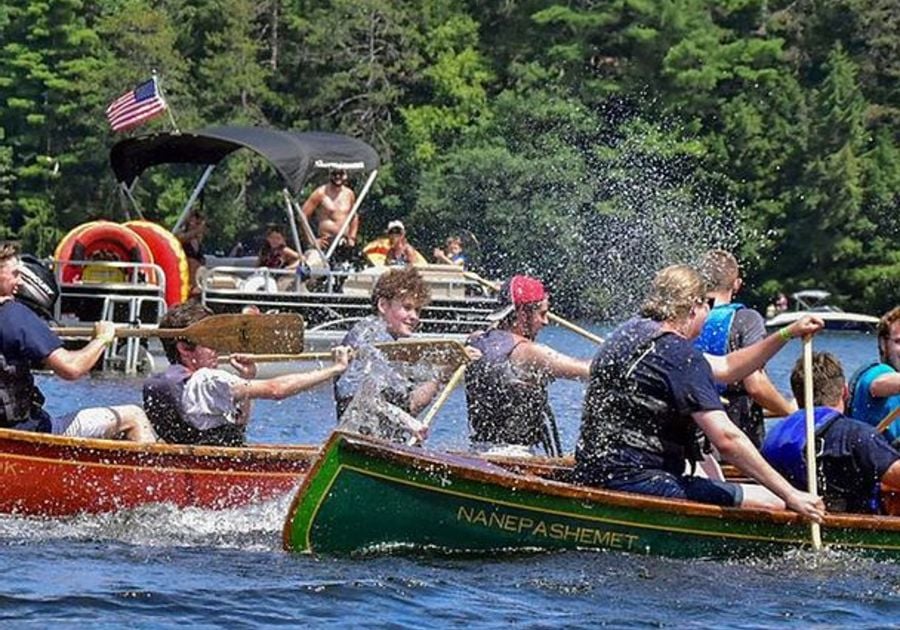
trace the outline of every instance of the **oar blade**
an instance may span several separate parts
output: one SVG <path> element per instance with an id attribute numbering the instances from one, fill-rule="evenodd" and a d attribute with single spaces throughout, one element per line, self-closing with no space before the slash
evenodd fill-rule
<path id="1" fill-rule="evenodd" d="M 424 361 L 432 364 L 458 366 L 468 362 L 468 357 L 465 352 L 463 344 L 454 340 L 405 340 L 396 342 L 380 343 L 376 347 L 391 361 L 414 363 Z"/>
<path id="2" fill-rule="evenodd" d="M 221 353 L 238 353 L 261 354 L 277 353 L 296 354 L 303 352 L 304 340 L 304 319 L 298 314 L 272 314 L 258 315 L 254 314 L 242 315 L 223 314 L 210 316 L 185 329 L 183 336 L 196 343 L 212 348 Z"/>

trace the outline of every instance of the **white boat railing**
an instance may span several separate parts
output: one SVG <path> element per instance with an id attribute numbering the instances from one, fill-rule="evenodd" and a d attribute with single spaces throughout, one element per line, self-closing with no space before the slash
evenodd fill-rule
<path id="1" fill-rule="evenodd" d="M 89 312 L 98 314 L 98 319 L 138 327 L 155 327 L 166 311 L 166 274 L 158 264 L 150 263 L 95 261 L 52 260 L 54 274 L 60 290 L 60 297 L 54 308 L 54 318 L 58 321 L 71 316 L 80 321 L 95 321 L 81 316 L 86 312 L 63 311 L 65 301 L 74 300 L 89 304 Z M 146 363 L 150 355 L 141 344 L 141 338 L 130 337 L 107 348 L 103 357 L 103 370 L 124 371 L 127 375 L 147 370 Z M 65 270 L 71 267 L 81 268 L 76 280 L 64 281 Z"/>

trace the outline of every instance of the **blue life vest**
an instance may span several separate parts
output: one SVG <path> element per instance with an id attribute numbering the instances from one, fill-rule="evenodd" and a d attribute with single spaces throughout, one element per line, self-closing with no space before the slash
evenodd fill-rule
<path id="1" fill-rule="evenodd" d="M 706 320 L 700 335 L 694 342 L 695 347 L 702 352 L 718 356 L 723 356 L 728 353 L 730 334 L 735 314 L 739 310 L 746 307 L 740 303 L 732 302 L 732 303 L 716 305 L 710 312 Z"/>
<path id="2" fill-rule="evenodd" d="M 806 442 L 805 409 L 801 409 L 786 418 L 767 434 L 761 451 L 766 460 L 793 485 L 801 490 L 807 488 L 807 470 L 805 454 Z M 841 413 L 830 407 L 815 407 L 814 412 L 815 434 L 817 438 L 822 436 L 834 420 L 841 417 Z"/>

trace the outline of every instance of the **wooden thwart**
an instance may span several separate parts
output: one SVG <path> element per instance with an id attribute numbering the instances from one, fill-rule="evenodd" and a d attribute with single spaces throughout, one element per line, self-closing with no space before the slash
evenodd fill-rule
<path id="1" fill-rule="evenodd" d="M 303 351 L 304 337 L 304 320 L 299 314 L 268 314 L 264 315 L 244 314 L 220 314 L 207 317 L 183 329 L 131 328 L 116 328 L 116 338 L 181 338 L 216 350 L 221 353 L 238 353 L 263 354 L 276 352 L 299 353 Z M 93 328 L 54 328 L 59 337 L 93 337 Z"/>

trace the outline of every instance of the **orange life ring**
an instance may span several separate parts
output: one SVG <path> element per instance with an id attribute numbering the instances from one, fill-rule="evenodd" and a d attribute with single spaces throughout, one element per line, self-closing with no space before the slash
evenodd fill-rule
<path id="1" fill-rule="evenodd" d="M 138 234 L 149 246 L 153 255 L 154 262 L 162 268 L 166 279 L 165 297 L 167 306 L 171 307 L 187 300 L 190 291 L 188 262 L 180 241 L 167 229 L 153 222 L 143 220 L 127 221 L 123 225 Z"/>
<path id="2" fill-rule="evenodd" d="M 381 266 L 385 265 L 386 256 L 390 250 L 390 240 L 387 236 L 377 238 L 367 244 L 363 248 L 363 253 L 371 264 L 375 266 Z M 422 254 L 413 248 L 415 254 L 413 264 L 425 264 L 428 262 Z"/>
<path id="3" fill-rule="evenodd" d="M 126 227 L 110 221 L 95 221 L 80 225 L 70 231 L 58 244 L 54 256 L 61 266 L 60 278 L 63 283 L 70 283 L 84 280 L 89 274 L 89 266 L 81 265 L 66 265 L 66 261 L 91 261 L 102 253 L 104 256 L 103 260 L 138 263 L 154 263 L 153 253 L 147 243 L 135 232 Z M 155 272 L 151 269 L 141 270 L 144 275 L 144 282 L 151 284 L 157 284 Z M 95 277 L 100 281 L 111 281 L 114 274 Z M 127 273 L 122 273 L 120 279 L 127 279 Z"/>

